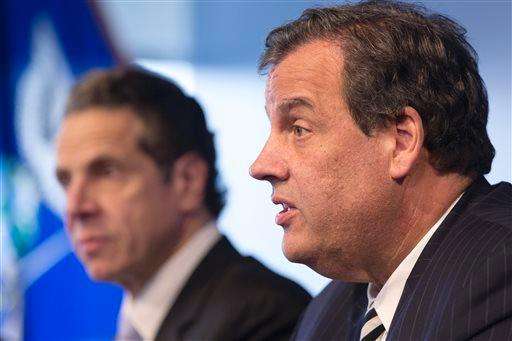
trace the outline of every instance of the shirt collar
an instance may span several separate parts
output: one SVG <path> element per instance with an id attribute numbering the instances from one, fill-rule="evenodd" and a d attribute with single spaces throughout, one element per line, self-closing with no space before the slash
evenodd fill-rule
<path id="1" fill-rule="evenodd" d="M 449 213 L 462 196 L 462 193 L 450 206 L 432 227 L 427 232 L 413 249 L 402 261 L 385 283 L 381 290 L 377 291 L 373 284 L 370 283 L 367 290 L 368 300 L 368 307 L 367 311 L 374 307 L 387 332 L 388 331 L 403 291 L 407 280 L 418 259 L 429 240 L 439 227 Z"/>
<path id="2" fill-rule="evenodd" d="M 120 311 L 120 321 L 127 319 L 144 340 L 154 340 L 161 324 L 190 276 L 195 269 L 208 252 L 220 238 L 221 236 L 216 227 L 214 222 L 210 222 L 193 235 L 189 241 L 184 245 L 165 262 L 151 279 L 145 285 L 139 294 L 134 297 L 126 291 Z"/>

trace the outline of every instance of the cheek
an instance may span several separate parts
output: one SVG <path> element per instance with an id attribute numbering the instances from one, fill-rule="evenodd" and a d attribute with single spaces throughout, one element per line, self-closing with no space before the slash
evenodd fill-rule
<path id="1" fill-rule="evenodd" d="M 377 181 L 382 164 L 378 159 L 372 157 L 368 150 L 356 149 L 353 145 L 349 148 L 339 148 L 328 150 L 324 148 L 318 148 L 316 155 L 311 157 L 307 164 L 299 162 L 296 166 L 295 184 L 299 194 L 298 202 L 304 203 L 303 208 L 306 221 L 311 225 L 321 225 L 325 228 L 336 225 L 339 221 L 344 219 L 345 212 L 353 211 L 362 206 L 365 200 L 372 182 Z M 319 228 L 318 226 L 312 228 Z"/>
<path id="2" fill-rule="evenodd" d="M 297 182 L 294 185 L 298 195 L 295 199 L 300 209 L 301 213 L 300 217 L 303 221 L 305 228 L 304 232 L 308 233 L 307 239 L 314 243 L 322 238 L 330 227 L 335 217 L 337 210 L 337 196 L 340 192 L 338 189 L 341 185 L 334 175 L 332 169 L 326 166 L 327 164 L 319 160 L 315 163 L 315 167 L 306 166 L 302 164 L 300 174 L 298 172 L 295 177 L 290 177 Z"/>
<path id="3" fill-rule="evenodd" d="M 168 203 L 169 200 L 160 188 L 146 185 L 145 187 L 141 187 L 139 191 L 133 191 L 129 197 L 124 201 L 122 211 L 126 213 L 121 218 L 129 229 L 129 233 L 133 243 L 138 243 L 145 247 L 149 243 L 148 239 L 156 239 L 160 238 L 170 223 L 170 218 L 174 215 Z"/>
<path id="4" fill-rule="evenodd" d="M 120 211 L 123 211 L 125 216 L 128 216 L 137 221 L 149 219 L 154 216 L 154 211 L 158 211 L 164 200 L 162 196 L 162 189 L 151 181 L 144 178 L 137 178 L 126 184 L 122 190 L 118 195 L 120 199 L 118 200 Z"/>
<path id="5" fill-rule="evenodd" d="M 154 200 L 149 196 L 146 190 L 140 187 L 136 189 L 128 187 L 114 193 L 105 198 L 106 202 L 104 207 L 108 207 L 107 213 L 112 231 L 119 240 L 118 244 L 123 244 L 127 248 L 134 248 L 132 252 L 137 252 L 137 243 L 141 243 L 145 238 L 145 229 L 150 219 L 154 215 L 152 208 Z"/>

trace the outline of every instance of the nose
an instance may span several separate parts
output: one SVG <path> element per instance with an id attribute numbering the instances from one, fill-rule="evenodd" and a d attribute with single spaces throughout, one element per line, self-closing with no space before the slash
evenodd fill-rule
<path id="1" fill-rule="evenodd" d="M 258 180 L 265 180 L 273 183 L 277 181 L 282 181 L 287 179 L 289 175 L 287 165 L 283 157 L 283 153 L 278 149 L 279 145 L 275 139 L 269 138 L 262 150 L 251 166 L 249 172 L 252 177 Z"/>
<path id="2" fill-rule="evenodd" d="M 97 212 L 98 208 L 91 191 L 90 185 L 85 178 L 80 178 L 72 180 L 66 190 L 66 217 L 68 228 L 72 229 L 75 223 L 84 221 L 92 217 Z"/>

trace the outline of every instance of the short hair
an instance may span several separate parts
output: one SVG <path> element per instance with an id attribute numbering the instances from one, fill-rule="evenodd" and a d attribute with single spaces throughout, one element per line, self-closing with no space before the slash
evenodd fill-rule
<path id="1" fill-rule="evenodd" d="M 194 98 L 188 96 L 174 83 L 157 75 L 138 67 L 132 66 L 115 68 L 110 70 L 96 70 L 89 72 L 72 90 L 64 113 L 68 115 L 93 107 L 119 108 L 124 107 L 130 108 L 143 123 L 147 131 L 139 143 L 140 148 L 153 159 L 161 170 L 166 180 L 168 180 L 170 167 L 176 159 L 188 152 L 195 152 L 208 164 L 208 177 L 206 186 L 204 204 L 211 213 L 217 218 L 225 204 L 224 196 L 226 191 L 220 190 L 217 182 L 218 174 L 216 166 L 216 153 L 214 145 L 214 135 L 208 130 L 202 108 Z"/>
<path id="2" fill-rule="evenodd" d="M 373 131 L 401 118 L 402 110 L 407 106 L 415 108 L 420 114 L 425 131 L 425 146 L 429 153 L 429 163 L 441 173 L 453 172 L 472 176 L 489 173 L 495 152 L 487 133 L 488 101 L 485 86 L 478 72 L 477 54 L 465 38 L 466 30 L 454 21 L 442 15 L 430 13 L 422 6 L 393 1 L 367 1 L 359 3 L 305 10 L 298 19 L 272 30 L 266 38 L 266 48 L 260 59 L 259 71 L 263 72 L 270 67 L 277 65 L 287 55 L 301 46 L 314 40 L 324 40 L 332 42 L 340 46 L 343 59 L 341 81 L 343 85 L 342 97 L 347 104 L 354 121 L 366 135 L 371 136 Z"/>

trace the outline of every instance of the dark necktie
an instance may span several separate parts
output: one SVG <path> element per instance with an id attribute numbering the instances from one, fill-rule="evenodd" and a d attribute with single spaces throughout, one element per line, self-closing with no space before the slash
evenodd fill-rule
<path id="1" fill-rule="evenodd" d="M 374 308 L 373 308 L 365 315 L 365 321 L 361 330 L 360 339 L 362 341 L 371 341 L 375 340 L 380 336 L 381 336 L 385 329 Z"/>

